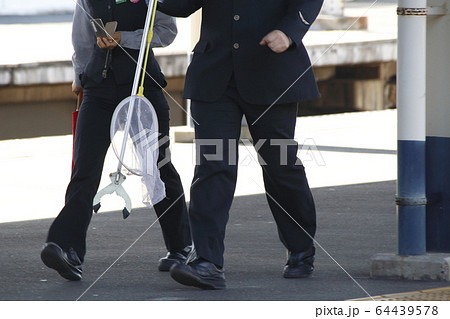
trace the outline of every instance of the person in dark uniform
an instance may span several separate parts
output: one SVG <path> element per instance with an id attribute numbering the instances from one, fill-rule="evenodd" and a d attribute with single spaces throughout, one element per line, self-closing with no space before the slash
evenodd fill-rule
<path id="1" fill-rule="evenodd" d="M 93 199 L 98 189 L 106 153 L 110 143 L 109 129 L 115 107 L 125 98 L 131 94 L 132 86 L 147 12 L 148 1 L 85 0 L 76 2 L 72 34 L 74 49 L 73 62 L 75 73 L 75 79 L 72 88 L 74 93 L 78 95 L 82 90 L 84 95 L 79 112 L 75 136 L 74 153 L 74 165 L 70 182 L 66 191 L 65 205 L 50 227 L 46 243 L 41 253 L 41 258 L 45 265 L 56 270 L 61 276 L 69 280 L 80 280 L 82 276 L 82 266 L 86 251 L 86 235 L 93 211 Z M 173 263 L 184 261 L 189 252 L 192 243 L 185 199 L 180 177 L 170 160 L 168 150 L 169 142 L 165 142 L 160 146 L 158 162 L 166 163 L 160 168 L 160 176 L 166 187 L 166 198 L 154 205 L 162 229 L 164 241 L 168 251 L 167 256 L 159 260 L 159 270 L 168 271 Z M 157 114 L 160 139 L 169 136 L 169 107 L 161 89 L 167 84 L 151 50 L 147 69 L 148 74 L 144 86 L 144 94 L 154 107 Z M 166 46 L 172 42 L 177 32 L 175 19 L 157 11 L 151 47 Z M 109 21 L 118 21 L 117 30 L 111 37 L 97 39 L 90 18 L 101 18 L 105 25 Z"/>
<path id="2" fill-rule="evenodd" d="M 303 44 L 302 39 L 319 13 L 323 0 L 158 0 L 158 10 L 172 16 L 186 17 L 202 8 L 201 36 L 193 51 L 193 57 L 187 72 L 184 93 L 184 97 L 192 100 L 191 113 L 195 123 L 195 136 L 199 153 L 192 185 L 189 209 L 189 216 L 197 257 L 186 264 L 178 264 L 171 267 L 171 276 L 180 283 L 205 289 L 222 289 L 226 286 L 223 268 L 224 240 L 229 211 L 233 199 L 237 175 L 237 142 L 240 136 L 242 117 L 245 116 L 262 167 L 267 200 L 277 225 L 279 237 L 288 251 L 288 259 L 283 271 L 284 278 L 302 278 L 312 275 L 315 250 L 313 243 L 316 227 L 316 217 L 314 201 L 309 187 L 303 166 L 297 156 L 298 144 L 293 140 L 295 127 L 298 101 L 317 98 L 319 95 L 310 60 Z M 222 160 L 207 160 L 208 155 L 218 154 L 217 147 L 221 147 Z M 216 146 L 201 142 L 210 140 L 219 141 Z"/>

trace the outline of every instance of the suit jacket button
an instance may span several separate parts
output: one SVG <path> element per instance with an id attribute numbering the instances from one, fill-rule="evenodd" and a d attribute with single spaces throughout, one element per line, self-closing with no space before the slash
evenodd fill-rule
<path id="1" fill-rule="evenodd" d="M 234 43 L 233 46 L 234 49 L 238 49 L 239 47 L 239 43 Z"/>
<path id="2" fill-rule="evenodd" d="M 240 16 L 238 15 L 234 15 L 234 19 L 235 21 L 239 21 L 240 20 Z"/>

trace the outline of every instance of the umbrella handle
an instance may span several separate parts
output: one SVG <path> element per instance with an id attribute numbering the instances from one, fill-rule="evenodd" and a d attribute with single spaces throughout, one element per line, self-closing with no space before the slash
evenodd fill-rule
<path id="1" fill-rule="evenodd" d="M 77 100 L 76 111 L 79 111 L 83 98 L 83 91 L 81 91 L 77 96 Z"/>

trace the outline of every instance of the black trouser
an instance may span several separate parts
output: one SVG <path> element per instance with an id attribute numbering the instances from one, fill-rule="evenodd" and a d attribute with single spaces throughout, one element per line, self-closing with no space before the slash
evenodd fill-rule
<path id="1" fill-rule="evenodd" d="M 212 102 L 192 101 L 192 117 L 196 121 L 195 134 L 197 141 L 197 151 L 200 157 L 197 161 L 191 191 L 189 214 L 194 243 L 198 256 L 222 267 L 223 261 L 225 230 L 235 189 L 237 174 L 237 154 L 243 114 L 245 115 L 255 147 L 260 157 L 267 199 L 272 213 L 276 222 L 280 239 L 287 249 L 292 252 L 302 252 L 311 247 L 316 228 L 316 218 L 314 201 L 307 180 L 303 166 L 297 156 L 298 144 L 293 140 L 296 121 L 297 105 L 293 104 L 276 105 L 272 107 L 248 104 L 241 99 L 232 81 L 220 101 Z"/>
<path id="2" fill-rule="evenodd" d="M 116 85 L 111 75 L 99 85 L 93 86 L 88 84 L 84 90 L 84 96 L 79 113 L 75 137 L 74 166 L 70 182 L 66 192 L 65 205 L 51 226 L 48 235 L 47 241 L 56 243 L 63 248 L 73 247 L 83 262 L 86 251 L 86 235 L 93 211 L 93 199 L 98 189 L 102 173 L 104 160 L 110 143 L 110 127 L 112 115 L 116 106 L 126 97 L 131 94 L 131 85 Z M 160 176 L 166 187 L 166 198 L 154 206 L 157 216 L 163 215 L 159 220 L 167 250 L 173 252 L 180 251 L 191 243 L 190 231 L 184 194 L 180 178 L 174 166 L 170 160 L 160 168 Z M 169 135 L 169 107 L 161 89 L 149 86 L 145 91 L 145 95 L 151 102 L 158 116 L 160 138 Z M 168 141 L 160 146 L 158 163 L 164 160 L 166 156 L 171 156 L 167 151 L 170 143 Z"/>

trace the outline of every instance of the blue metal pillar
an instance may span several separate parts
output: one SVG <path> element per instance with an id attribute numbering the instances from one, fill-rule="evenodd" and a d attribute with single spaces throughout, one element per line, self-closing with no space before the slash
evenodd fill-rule
<path id="1" fill-rule="evenodd" d="M 398 229 L 398 255 L 420 255 L 426 253 L 426 232 L 425 160 L 426 86 L 425 76 L 426 72 L 426 21 L 427 5 L 426 0 L 398 0 L 398 56 L 397 69 L 398 141 L 398 172 L 397 195 L 396 201 L 397 205 Z"/>

